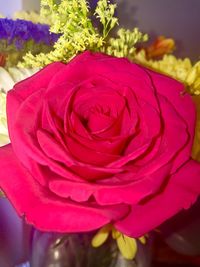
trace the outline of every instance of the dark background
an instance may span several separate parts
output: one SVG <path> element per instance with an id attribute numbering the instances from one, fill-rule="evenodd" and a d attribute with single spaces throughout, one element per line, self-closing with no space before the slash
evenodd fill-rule
<path id="1" fill-rule="evenodd" d="M 132 28 L 135 26 L 139 27 L 143 31 L 148 33 L 152 38 L 158 35 L 164 35 L 167 37 L 171 37 L 175 39 L 177 44 L 177 50 L 176 55 L 183 57 L 189 57 L 194 60 L 199 59 L 200 55 L 200 0 L 115 0 L 118 4 L 118 13 L 120 17 L 120 24 L 127 27 Z"/>

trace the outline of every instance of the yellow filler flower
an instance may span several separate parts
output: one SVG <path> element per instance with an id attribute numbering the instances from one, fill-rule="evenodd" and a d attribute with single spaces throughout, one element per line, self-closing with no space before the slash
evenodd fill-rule
<path id="1" fill-rule="evenodd" d="M 190 93 L 194 95 L 200 95 L 200 61 L 193 65 L 190 59 L 188 58 L 183 59 L 177 58 L 173 55 L 164 55 L 163 59 L 159 60 L 149 60 L 146 58 L 145 51 L 143 50 L 136 55 L 136 60 L 140 62 L 142 64 L 155 70 L 170 76 L 178 80 L 183 83 L 187 86 Z"/>
<path id="2" fill-rule="evenodd" d="M 137 251 L 137 240 L 134 238 L 129 237 L 123 234 L 118 231 L 111 225 L 106 225 L 106 226 L 100 229 L 93 238 L 92 241 L 92 246 L 96 248 L 100 246 L 104 243 L 105 243 L 111 233 L 112 234 L 112 238 L 116 240 L 117 244 L 118 247 L 123 257 L 128 260 L 131 260 L 135 258 Z M 146 242 L 146 238 L 144 236 L 137 239 L 143 244 L 147 243 Z"/>

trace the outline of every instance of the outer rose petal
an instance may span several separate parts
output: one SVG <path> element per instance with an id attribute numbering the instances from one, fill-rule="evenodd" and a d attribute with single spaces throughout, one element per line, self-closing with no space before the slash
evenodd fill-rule
<path id="1" fill-rule="evenodd" d="M 15 85 L 13 90 L 10 90 L 7 96 L 7 112 L 9 133 L 11 141 L 15 143 L 15 152 L 20 154 L 18 155 L 25 154 L 20 152 L 22 151 L 21 143 L 26 143 L 22 141 L 27 141 L 24 135 L 21 139 L 16 137 L 16 130 L 19 137 L 24 130 L 27 133 L 33 132 L 34 125 L 36 120 L 38 110 L 42 103 L 38 100 L 41 100 L 43 92 L 45 91 L 44 88 L 47 87 L 50 80 L 55 73 L 67 65 L 60 63 L 54 63 L 49 65 L 34 75 L 27 79 L 20 82 Z M 31 103 L 29 100 L 29 105 L 25 105 L 27 98 L 31 99 Z M 32 119 L 30 124 L 30 115 Z M 19 115 L 19 109 L 21 113 Z M 18 123 L 16 126 L 16 122 Z M 22 155 L 22 159 L 24 156 Z"/>
<path id="2" fill-rule="evenodd" d="M 143 99 L 152 104 L 153 106 L 158 108 L 157 100 L 154 94 L 155 90 L 151 83 L 151 79 L 148 74 L 146 70 L 138 65 L 132 63 L 125 58 L 118 58 L 110 56 L 100 53 L 94 53 L 87 51 L 77 56 L 62 70 L 54 76 L 49 84 L 48 88 L 50 88 L 62 83 L 67 82 L 74 84 L 75 80 L 76 85 L 85 80 L 89 79 L 94 76 L 98 76 L 104 78 L 112 77 L 112 79 L 119 87 L 123 85 L 123 89 L 126 86 L 131 87 L 131 89 L 134 84 L 134 92 Z M 88 60 L 89 64 L 87 62 Z"/>
<path id="3" fill-rule="evenodd" d="M 50 64 L 41 70 L 30 77 L 16 84 L 15 85 L 13 89 L 15 90 L 13 92 L 13 90 L 8 93 L 11 94 L 16 94 L 18 95 L 18 99 L 24 100 L 25 99 L 29 96 L 36 91 L 42 89 L 40 88 L 44 88 L 48 87 L 48 85 L 53 76 L 62 69 L 66 67 L 66 64 L 60 62 L 56 62 L 51 64 Z"/>
<path id="4" fill-rule="evenodd" d="M 41 230 L 61 232 L 74 232 L 91 231 L 111 222 L 112 220 L 116 221 L 126 216 L 129 211 L 128 206 L 124 205 L 114 206 L 108 206 L 102 207 L 95 205 L 80 205 L 72 201 L 55 197 L 50 191 L 46 190 L 37 183 L 25 168 L 21 165 L 13 152 L 11 145 L 8 145 L 1 148 L 0 153 L 0 186 L 12 203 L 20 216 L 25 215 L 26 220 Z"/>
<path id="5" fill-rule="evenodd" d="M 152 197 L 149 201 L 147 200 L 144 204 L 132 206 L 132 212 L 125 219 L 115 223 L 115 227 L 120 231 L 129 236 L 136 237 L 141 236 L 144 234 L 157 227 L 162 223 L 183 209 L 187 209 L 195 202 L 197 198 L 200 193 L 200 164 L 193 160 L 189 160 L 186 164 L 181 167 L 173 176 L 171 176 L 167 185 L 164 190 L 157 195 Z"/>
<path id="6" fill-rule="evenodd" d="M 49 184 L 50 189 L 58 195 L 65 198 L 69 197 L 74 200 L 80 202 L 88 201 L 91 196 L 94 196 L 96 200 L 99 205 L 111 205 L 123 203 L 129 204 L 131 205 L 136 204 L 146 197 L 153 194 L 157 193 L 160 187 L 163 183 L 163 179 L 168 175 L 171 164 L 168 164 L 163 167 L 157 171 L 152 174 L 151 176 L 143 177 L 137 181 L 133 181 L 126 184 L 122 183 L 120 184 L 118 179 L 118 183 L 114 184 L 92 183 L 84 182 L 77 182 L 61 179 L 52 178 Z"/>
<path id="7" fill-rule="evenodd" d="M 191 149 L 193 144 L 193 140 L 195 127 L 195 121 L 196 115 L 195 106 L 190 95 L 187 93 L 185 91 L 184 85 L 176 80 L 166 76 L 147 69 L 146 68 L 147 74 L 148 72 L 151 77 L 152 81 L 155 87 L 159 94 L 160 94 L 167 98 L 169 102 L 173 105 L 179 115 L 183 118 L 187 125 L 190 138 L 188 143 L 185 147 L 174 160 L 174 166 L 173 171 L 176 171 L 177 167 L 184 163 L 184 161 L 186 161 L 188 157 L 191 153 Z"/>
<path id="8" fill-rule="evenodd" d="M 185 88 L 183 84 L 179 82 L 178 81 L 166 76 L 149 70 L 146 71 L 151 75 L 151 77 L 152 81 L 155 87 L 159 94 L 160 94 L 167 98 L 170 103 L 172 104 L 179 114 L 187 123 L 191 137 L 193 137 L 195 127 L 195 116 L 196 112 L 195 110 L 195 106 L 192 100 L 192 98 L 189 94 L 185 92 Z M 191 138 L 191 143 L 193 142 L 193 138 Z"/>

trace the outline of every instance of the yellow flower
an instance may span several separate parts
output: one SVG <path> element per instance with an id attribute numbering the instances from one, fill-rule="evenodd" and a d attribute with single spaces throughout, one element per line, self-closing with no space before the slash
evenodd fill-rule
<path id="1" fill-rule="evenodd" d="M 8 143 L 9 143 L 9 139 L 7 127 L 6 112 L 6 94 L 4 92 L 0 91 L 0 146 L 2 146 Z"/>
<path id="2" fill-rule="evenodd" d="M 200 161 L 200 96 L 193 96 L 193 99 L 196 106 L 197 115 L 196 124 L 195 134 L 193 146 L 192 153 L 192 158 L 198 161 Z"/>
<path id="3" fill-rule="evenodd" d="M 106 226 L 100 229 L 93 238 L 92 241 L 92 246 L 97 248 L 98 247 L 102 245 L 108 238 L 111 232 L 112 236 L 112 238 L 116 240 L 118 248 L 125 259 L 130 260 L 134 259 L 136 255 L 137 251 L 137 240 L 134 238 L 129 237 L 123 234 L 118 231 L 111 225 L 106 225 Z M 137 239 L 143 244 L 147 243 L 146 242 L 146 238 L 144 236 Z"/>
<path id="4" fill-rule="evenodd" d="M 136 60 L 140 62 L 140 63 L 149 67 L 155 70 L 168 75 L 180 81 L 185 84 L 188 88 L 191 94 L 198 95 L 200 95 L 200 61 L 193 65 L 190 60 L 189 58 L 181 59 L 177 58 L 173 55 L 166 55 L 160 60 L 147 60 L 145 53 L 145 51 L 141 50 L 136 56 Z"/>

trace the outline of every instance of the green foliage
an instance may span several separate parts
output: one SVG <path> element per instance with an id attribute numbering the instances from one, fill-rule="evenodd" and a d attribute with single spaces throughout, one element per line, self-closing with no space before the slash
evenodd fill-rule
<path id="1" fill-rule="evenodd" d="M 6 55 L 6 67 L 9 67 L 16 66 L 18 62 L 22 60 L 24 56 L 26 56 L 29 52 L 30 50 L 33 56 L 39 54 L 42 50 L 44 54 L 47 53 L 49 53 L 51 50 L 52 49 L 48 46 L 44 44 L 40 43 L 36 43 L 32 40 L 27 41 L 22 49 L 18 50 L 16 50 L 16 48 L 14 44 L 8 44 L 8 41 L 6 40 L 1 40 L 0 43 L 0 50 L 2 54 Z"/>
<path id="2" fill-rule="evenodd" d="M 100 0 L 99 2 L 98 0 L 97 6 L 95 12 L 96 17 L 98 18 L 103 26 L 103 38 L 105 39 L 108 35 L 111 30 L 118 24 L 118 20 L 114 15 L 116 7 L 116 4 L 111 4 L 110 1 L 104 0 Z"/>
<path id="3" fill-rule="evenodd" d="M 134 46 L 138 42 L 144 41 L 148 38 L 136 29 L 132 32 L 122 29 L 118 31 L 118 37 L 109 39 L 108 36 L 111 30 L 118 24 L 118 20 L 115 16 L 116 5 L 111 4 L 109 0 L 99 0 L 96 9 L 92 15 L 87 0 L 60 0 L 59 3 L 55 0 L 41 0 L 41 15 L 48 17 L 50 16 L 54 22 L 49 31 L 62 35 L 54 45 L 52 49 L 49 53 L 41 53 L 34 55 L 30 52 L 27 53 L 23 59 L 24 61 L 19 63 L 19 67 L 42 67 L 52 62 L 58 61 L 67 62 L 71 60 L 77 54 L 86 50 L 105 52 L 112 55 L 128 57 L 132 58 L 135 50 Z M 92 21 L 91 17 L 98 19 L 102 26 L 102 31 L 98 30 L 94 25 Z"/>

